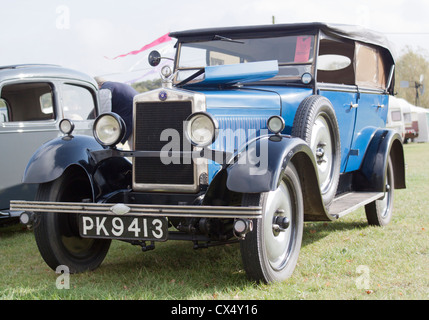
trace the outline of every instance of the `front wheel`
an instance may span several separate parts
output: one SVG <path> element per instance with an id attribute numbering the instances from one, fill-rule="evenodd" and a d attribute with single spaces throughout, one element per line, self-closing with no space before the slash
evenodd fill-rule
<path id="1" fill-rule="evenodd" d="M 303 202 L 301 188 L 299 178 L 296 170 L 292 164 L 290 163 L 285 170 L 283 179 L 276 190 L 259 194 L 244 194 L 242 202 L 242 206 L 261 206 L 263 213 L 262 218 L 253 221 L 253 231 L 247 234 L 244 240 L 241 241 L 240 247 L 244 268 L 249 278 L 257 281 L 270 282 L 282 281 L 290 277 L 295 267 L 297 262 L 302 240 L 303 226 Z"/>
<path id="2" fill-rule="evenodd" d="M 41 213 L 38 216 L 34 231 L 36 242 L 43 259 L 54 271 L 60 265 L 66 265 L 71 273 L 83 272 L 88 270 L 92 270 L 98 267 L 104 259 L 110 247 L 111 240 L 99 239 L 88 239 L 79 237 L 78 223 L 78 219 L 77 215 L 68 213 Z M 41 184 L 36 196 L 36 200 L 44 201 L 65 202 L 81 202 L 85 199 L 91 199 L 92 195 L 90 185 L 85 177 L 74 171 L 69 171 L 53 182 Z"/>

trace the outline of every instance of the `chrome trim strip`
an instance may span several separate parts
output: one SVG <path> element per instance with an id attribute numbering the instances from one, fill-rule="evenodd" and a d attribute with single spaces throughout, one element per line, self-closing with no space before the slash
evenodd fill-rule
<path id="1" fill-rule="evenodd" d="M 255 207 L 207 206 L 168 205 L 125 204 L 131 210 L 123 216 L 145 216 L 168 217 L 185 217 L 208 218 L 245 218 L 250 219 L 262 217 L 262 207 Z M 111 210 L 117 203 L 76 203 L 58 202 L 30 201 L 14 200 L 10 202 L 10 210 L 17 210 L 35 212 L 75 213 L 78 214 L 96 214 L 115 215 Z"/>
<path id="2" fill-rule="evenodd" d="M 364 86 L 352 85 L 346 85 L 330 83 L 323 83 L 319 82 L 318 84 L 317 82 L 318 89 L 325 91 L 333 91 L 350 92 L 355 93 L 360 92 L 358 93 L 377 94 L 386 94 L 384 89 L 370 88 Z"/>

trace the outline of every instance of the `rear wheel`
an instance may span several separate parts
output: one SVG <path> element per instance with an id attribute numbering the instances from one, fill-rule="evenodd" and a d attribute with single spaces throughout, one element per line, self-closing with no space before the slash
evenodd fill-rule
<path id="1" fill-rule="evenodd" d="M 35 239 L 41 254 L 46 263 L 54 270 L 60 265 L 66 265 L 72 273 L 81 272 L 97 268 L 103 261 L 110 247 L 111 240 L 82 238 L 79 236 L 78 221 L 78 215 L 67 213 L 42 213 L 38 215 L 37 222 L 34 229 Z M 35 201 L 76 202 L 81 202 L 86 199 L 92 199 L 92 194 L 90 186 L 87 178 L 75 171 L 71 170 L 66 172 L 63 176 L 52 182 L 40 185 Z"/>
<path id="2" fill-rule="evenodd" d="M 301 188 L 299 178 L 294 166 L 290 163 L 285 170 L 283 179 L 279 186 L 276 190 L 259 194 L 244 194 L 242 202 L 242 206 L 261 206 L 263 211 L 262 219 L 253 220 L 253 231 L 247 234 L 244 240 L 240 241 L 240 247 L 244 268 L 249 278 L 257 281 L 268 282 L 282 281 L 290 277 L 296 265 L 301 245 L 303 228 L 303 204 Z"/>
<path id="3" fill-rule="evenodd" d="M 380 200 L 376 200 L 372 202 L 365 206 L 365 211 L 369 225 L 382 226 L 387 225 L 390 221 L 392 217 L 393 206 L 394 180 L 394 175 L 392 162 L 389 156 L 387 171 L 386 176 L 385 189 L 385 193 L 384 197 Z"/>

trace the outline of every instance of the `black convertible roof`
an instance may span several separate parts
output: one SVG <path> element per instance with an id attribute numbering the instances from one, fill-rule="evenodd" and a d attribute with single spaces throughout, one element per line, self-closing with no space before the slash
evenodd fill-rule
<path id="1" fill-rule="evenodd" d="M 236 39 L 245 35 L 257 36 L 262 35 L 278 36 L 287 34 L 316 33 L 320 30 L 325 34 L 337 38 L 345 38 L 382 47 L 388 50 L 393 59 L 395 55 L 393 47 L 386 37 L 381 33 L 359 26 L 353 25 L 337 24 L 333 24 L 317 22 L 311 23 L 280 24 L 266 25 L 244 26 L 199 29 L 175 32 L 170 33 L 170 37 L 177 38 L 180 42 L 203 41 L 207 41 L 212 40 L 215 35 Z"/>

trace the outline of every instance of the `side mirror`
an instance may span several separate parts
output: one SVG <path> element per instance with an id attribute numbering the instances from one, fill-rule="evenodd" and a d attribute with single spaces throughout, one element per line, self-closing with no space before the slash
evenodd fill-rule
<path id="1" fill-rule="evenodd" d="M 150 53 L 148 57 L 148 61 L 150 65 L 154 67 L 158 66 L 161 60 L 161 56 L 159 52 L 155 50 L 151 52 Z"/>

